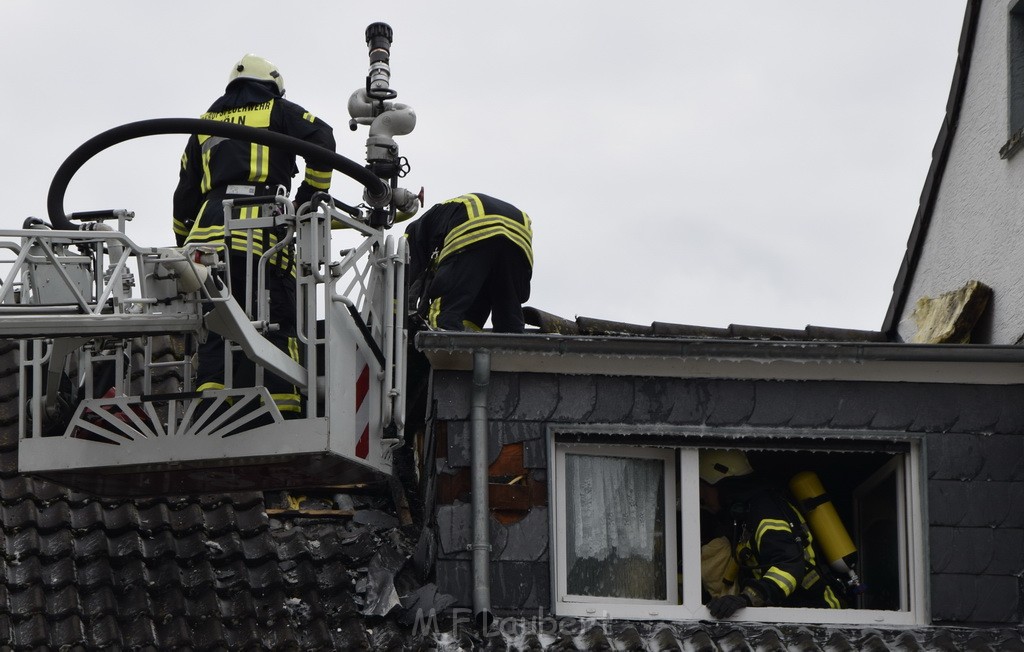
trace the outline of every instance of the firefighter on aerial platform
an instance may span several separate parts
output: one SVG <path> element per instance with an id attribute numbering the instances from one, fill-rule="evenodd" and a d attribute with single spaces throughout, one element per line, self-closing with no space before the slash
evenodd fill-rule
<path id="1" fill-rule="evenodd" d="M 699 467 L 701 508 L 720 519 L 723 531 L 730 532 L 731 551 L 739 567 L 738 594 L 727 593 L 712 598 L 707 606 L 713 618 L 727 618 L 743 607 L 783 606 L 787 607 L 840 608 L 844 606 L 833 589 L 835 580 L 824 565 L 818 565 L 810 531 L 798 510 L 776 489 L 758 481 L 745 454 L 737 450 L 708 450 L 701 452 Z"/>
<path id="2" fill-rule="evenodd" d="M 525 325 L 522 305 L 529 298 L 533 259 L 531 222 L 527 214 L 509 203 L 480 193 L 463 195 L 435 205 L 405 229 L 410 251 L 409 277 L 411 281 L 410 299 L 419 301 L 418 309 L 431 328 L 442 330 L 480 330 L 490 315 L 494 332 L 522 333 Z"/>
<path id="3" fill-rule="evenodd" d="M 173 228 L 178 247 L 188 244 L 208 244 L 227 251 L 232 294 L 241 305 L 246 306 L 247 250 L 246 235 L 236 233 L 225 247 L 225 222 L 222 203 L 225 199 L 288 193 L 297 168 L 294 154 L 253 143 L 194 134 L 189 140 L 182 156 L 179 181 L 173 197 Z M 200 118 L 228 122 L 279 132 L 334 151 L 335 141 L 331 126 L 284 97 L 284 79 L 272 62 L 248 53 L 232 68 L 224 95 L 217 99 Z M 298 362 L 301 357 L 296 337 L 295 264 L 291 248 L 285 248 L 270 259 L 265 280 L 270 299 L 270 321 L 278 325 L 265 336 Z M 198 349 L 197 390 L 224 389 L 224 340 L 212 331 Z M 268 372 L 263 381 L 284 416 L 298 416 L 301 411 L 300 395 L 294 386 Z M 307 160 L 304 178 L 293 200 L 297 207 L 309 200 L 314 193 L 330 189 L 332 171 Z M 267 250 L 278 243 L 280 234 L 270 229 L 258 229 L 253 232 L 251 305 L 256 306 L 256 260 Z M 234 356 L 234 387 L 254 385 L 254 367 L 243 355 Z M 257 206 L 239 208 L 239 218 L 259 218 Z"/>

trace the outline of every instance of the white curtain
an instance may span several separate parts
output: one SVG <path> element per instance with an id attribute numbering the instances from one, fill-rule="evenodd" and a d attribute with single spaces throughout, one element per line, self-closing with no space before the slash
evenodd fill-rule
<path id="1" fill-rule="evenodd" d="M 664 464 L 663 460 L 567 454 L 565 458 L 567 515 L 567 560 L 569 568 L 588 569 L 583 574 L 593 579 L 581 581 L 588 594 L 605 595 L 619 594 L 621 583 L 613 579 L 617 574 L 615 565 L 636 569 L 636 563 L 648 564 L 655 575 L 664 576 Z"/>

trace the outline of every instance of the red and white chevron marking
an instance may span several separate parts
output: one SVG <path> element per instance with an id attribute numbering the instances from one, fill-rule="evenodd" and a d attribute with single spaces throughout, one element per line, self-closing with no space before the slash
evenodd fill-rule
<path id="1" fill-rule="evenodd" d="M 370 371 L 368 365 L 364 366 L 357 379 L 355 401 L 356 412 L 354 422 L 355 431 L 360 433 L 355 446 L 355 455 L 362 459 L 367 459 L 369 452 L 369 446 L 370 428 L 369 424 L 370 416 L 370 405 L 367 399 L 369 392 L 369 383 Z"/>

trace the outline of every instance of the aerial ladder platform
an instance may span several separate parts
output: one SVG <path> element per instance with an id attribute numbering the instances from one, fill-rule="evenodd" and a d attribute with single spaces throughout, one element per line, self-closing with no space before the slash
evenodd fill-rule
<path id="1" fill-rule="evenodd" d="M 387 234 L 396 219 L 414 214 L 423 198 L 397 185 L 410 169 L 393 138 L 412 132 L 416 115 L 409 106 L 391 101 L 398 95 L 389 87 L 391 27 L 377 22 L 365 30 L 371 61 L 366 83 L 348 101 L 352 129 L 369 126 L 365 165 L 285 135 L 234 124 L 195 119 L 158 119 L 122 125 L 89 140 L 71 154 L 54 176 L 46 204 L 50 223 L 30 217 L 21 229 L 0 231 L 0 338 L 20 340 L 18 471 L 103 496 L 169 495 L 317 487 L 384 480 L 391 472 L 393 452 L 404 444 L 406 323 L 405 272 L 408 257 L 404 238 Z M 246 256 L 253 300 L 242 306 L 232 298 L 227 267 L 235 258 L 209 246 L 145 247 L 128 235 L 135 215 L 127 209 L 66 214 L 63 195 L 74 173 L 96 153 L 125 140 L 167 133 L 198 134 L 242 139 L 312 158 L 363 184 L 362 200 L 352 206 L 322 192 L 295 208 L 282 187 L 275 195 L 225 199 L 225 230 L 233 242 L 244 242 L 252 253 L 255 229 L 275 229 L 279 243 L 258 256 Z M 300 363 L 274 346 L 265 336 L 279 326 L 271 321 L 265 285 L 270 258 L 286 247 L 295 254 L 297 339 L 304 354 Z M 224 389 L 196 391 L 196 343 L 212 331 L 227 339 Z M 265 373 L 273 373 L 298 387 L 304 407 L 299 418 L 285 418 L 262 383 Z M 255 365 L 255 383 L 233 382 L 233 357 L 244 356 Z M 238 219 L 241 208 L 259 206 L 258 218 Z"/>

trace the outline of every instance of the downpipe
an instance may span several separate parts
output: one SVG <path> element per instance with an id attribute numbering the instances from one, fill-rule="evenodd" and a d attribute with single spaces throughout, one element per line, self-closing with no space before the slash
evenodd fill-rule
<path id="1" fill-rule="evenodd" d="M 471 545 L 473 577 L 473 609 L 477 624 L 483 629 L 488 628 L 492 620 L 489 570 L 491 546 L 489 540 L 488 458 L 488 440 L 487 399 L 490 377 L 490 352 L 477 350 L 473 354 L 473 372 L 471 409 L 470 413 L 472 444 L 472 491 L 473 541 Z"/>

